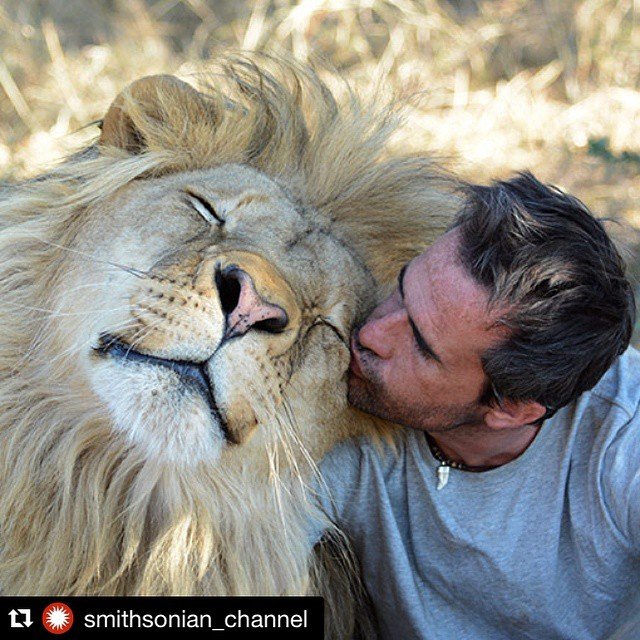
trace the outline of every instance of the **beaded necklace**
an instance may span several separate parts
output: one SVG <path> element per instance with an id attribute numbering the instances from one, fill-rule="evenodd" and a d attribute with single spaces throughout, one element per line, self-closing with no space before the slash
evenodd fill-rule
<path id="1" fill-rule="evenodd" d="M 469 472 L 481 472 L 496 468 L 497 465 L 473 466 L 453 460 L 445 456 L 434 440 L 429 434 L 425 433 L 426 440 L 432 454 L 440 463 L 437 469 L 437 475 L 438 483 L 436 489 L 440 490 L 444 488 L 448 482 L 450 469 L 451 468 Z"/>

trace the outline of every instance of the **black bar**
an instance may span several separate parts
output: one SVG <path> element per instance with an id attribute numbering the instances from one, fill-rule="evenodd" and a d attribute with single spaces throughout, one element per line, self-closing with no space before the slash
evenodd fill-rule
<path id="1" fill-rule="evenodd" d="M 249 640 L 267 636 L 288 639 L 322 640 L 324 633 L 324 600 L 319 597 L 83 597 L 60 597 L 0 596 L 0 630 L 4 628 L 13 640 L 37 638 L 63 638 L 67 640 L 78 638 L 114 637 L 181 638 L 185 636 L 207 635 L 211 640 Z M 73 620 L 71 626 L 65 631 L 71 618 L 66 607 L 71 609 Z M 48 630 L 45 625 L 44 617 L 57 634 Z"/>

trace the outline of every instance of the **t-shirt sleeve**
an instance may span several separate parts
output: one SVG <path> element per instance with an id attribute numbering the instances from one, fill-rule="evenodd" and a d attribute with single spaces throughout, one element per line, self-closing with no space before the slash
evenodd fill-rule
<path id="1" fill-rule="evenodd" d="M 615 527 L 625 543 L 636 556 L 640 557 L 640 408 L 637 408 L 635 414 L 619 432 L 617 436 L 608 449 L 605 461 L 603 477 L 604 495 L 609 514 Z"/>
<path id="2" fill-rule="evenodd" d="M 310 537 L 313 545 L 321 538 L 324 531 L 333 523 L 340 525 L 344 513 L 351 497 L 355 491 L 359 476 L 362 457 L 361 439 L 341 442 L 323 458 L 319 465 L 320 475 L 312 480 L 311 487 L 314 501 L 320 512 L 313 516 L 310 523 Z"/>

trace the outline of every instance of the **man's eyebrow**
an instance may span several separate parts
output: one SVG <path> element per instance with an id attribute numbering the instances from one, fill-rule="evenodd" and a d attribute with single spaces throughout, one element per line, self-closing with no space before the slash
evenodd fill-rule
<path id="1" fill-rule="evenodd" d="M 442 360 L 435 352 L 421 334 L 411 317 L 407 314 L 408 320 L 420 351 L 425 358 L 432 358 L 442 365 Z M 398 278 L 398 286 L 401 298 L 404 302 L 404 289 L 403 282 L 405 273 L 409 263 L 406 263 L 400 271 Z"/>

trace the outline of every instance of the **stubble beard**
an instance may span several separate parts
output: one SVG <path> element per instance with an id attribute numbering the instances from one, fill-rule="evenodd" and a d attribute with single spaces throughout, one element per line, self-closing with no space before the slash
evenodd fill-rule
<path id="1" fill-rule="evenodd" d="M 348 400 L 350 404 L 362 411 L 391 422 L 410 428 L 423 430 L 429 433 L 442 433 L 452 431 L 463 427 L 467 428 L 477 426 L 482 422 L 481 418 L 480 405 L 476 402 L 454 407 L 434 404 L 429 406 L 409 406 L 393 399 L 385 388 L 376 372 L 367 367 L 367 381 L 357 377 L 350 372 L 348 382 Z"/>

